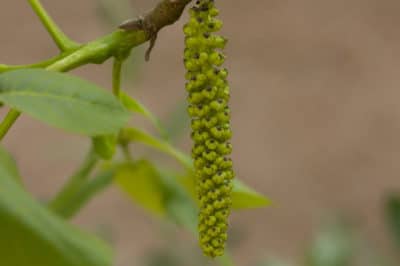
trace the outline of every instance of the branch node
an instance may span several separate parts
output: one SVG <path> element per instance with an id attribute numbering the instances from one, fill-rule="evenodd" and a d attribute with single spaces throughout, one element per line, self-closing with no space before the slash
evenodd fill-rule
<path id="1" fill-rule="evenodd" d="M 181 17 L 182 13 L 186 6 L 192 0 L 163 0 L 151 11 L 144 16 L 137 19 L 129 20 L 121 24 L 119 27 L 120 28 L 127 31 L 145 31 L 147 35 L 147 40 L 150 41 L 150 45 L 146 52 L 145 58 L 147 62 L 150 58 L 150 54 L 155 45 L 158 33 L 163 27 L 170 25 L 174 23 Z"/>

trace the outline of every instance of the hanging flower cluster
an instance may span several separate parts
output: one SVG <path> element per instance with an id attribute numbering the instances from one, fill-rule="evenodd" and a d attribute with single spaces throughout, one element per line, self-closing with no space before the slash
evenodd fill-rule
<path id="1" fill-rule="evenodd" d="M 230 213 L 232 202 L 231 197 L 233 173 L 232 161 L 229 157 L 233 148 L 229 141 L 231 137 L 229 101 L 230 95 L 230 90 L 227 80 L 228 71 L 221 67 L 225 60 L 225 56 L 221 51 L 226 45 L 226 39 L 216 34 L 222 28 L 222 22 L 216 18 L 219 12 L 212 0 L 199 0 L 190 10 L 190 21 L 184 26 L 185 40 L 184 62 L 187 72 L 185 76 L 187 80 L 186 89 L 189 93 L 188 100 L 188 112 L 191 118 L 192 138 L 194 145 L 192 151 L 195 168 L 198 198 L 200 203 L 199 224 L 199 242 L 205 255 L 212 257 L 223 255 L 227 237 L 228 217 Z"/>

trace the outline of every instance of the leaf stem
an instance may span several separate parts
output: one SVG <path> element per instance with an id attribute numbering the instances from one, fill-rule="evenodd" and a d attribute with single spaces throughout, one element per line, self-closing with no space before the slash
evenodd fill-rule
<path id="1" fill-rule="evenodd" d="M 96 165 L 99 159 L 95 152 L 93 148 L 91 148 L 87 155 L 85 159 L 76 172 L 69 178 L 67 182 L 61 190 L 49 204 L 49 208 L 53 211 L 58 214 L 62 217 L 67 217 L 68 211 L 68 206 L 70 202 L 71 198 L 73 198 L 79 191 Z"/>
<path id="2" fill-rule="evenodd" d="M 34 11 L 37 15 L 48 32 L 56 44 L 58 48 L 62 51 L 66 51 L 75 48 L 79 46 L 79 44 L 78 44 L 67 37 L 56 24 L 43 7 L 39 0 L 28 0 L 29 3 Z"/>
<path id="3" fill-rule="evenodd" d="M 2 140 L 14 123 L 20 115 L 21 114 L 18 110 L 14 109 L 10 109 L 3 120 L 0 125 L 0 141 Z"/>
<path id="4" fill-rule="evenodd" d="M 115 57 L 113 65 L 112 78 L 112 82 L 113 94 L 118 98 L 120 98 L 121 84 L 121 72 L 122 68 L 123 60 L 116 58 Z"/>
<path id="5" fill-rule="evenodd" d="M 66 56 L 66 55 L 67 54 L 63 53 L 47 60 L 31 64 L 25 65 L 10 65 L 0 64 L 0 74 L 5 72 L 10 71 L 21 69 L 30 68 L 45 68 L 54 63 L 62 58 Z"/>

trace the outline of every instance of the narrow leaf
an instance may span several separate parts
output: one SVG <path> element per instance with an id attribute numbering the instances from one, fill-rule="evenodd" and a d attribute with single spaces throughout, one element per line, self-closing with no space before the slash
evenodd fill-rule
<path id="1" fill-rule="evenodd" d="M 267 198 L 263 195 L 257 192 L 251 188 L 247 186 L 238 179 L 234 179 L 234 185 L 232 194 L 233 208 L 238 210 L 241 209 L 257 208 L 264 207 L 268 206 L 272 204 L 271 200 Z"/>
<path id="2" fill-rule="evenodd" d="M 158 150 L 171 156 L 175 158 L 187 168 L 192 168 L 192 160 L 186 155 L 180 151 L 175 148 L 170 144 L 168 142 L 155 137 L 141 130 L 134 128 L 127 128 L 122 131 L 121 135 L 124 140 L 129 141 L 133 141 L 140 142 Z"/>
<path id="3" fill-rule="evenodd" d="M 116 133 L 125 125 L 129 118 L 129 114 L 119 101 L 110 93 L 89 82 L 67 74 L 52 72 L 40 69 L 21 69 L 0 74 L 0 100 L 6 104 L 50 125 L 67 130 L 67 131 L 91 136 L 104 135 Z"/>
<path id="4" fill-rule="evenodd" d="M 164 130 L 159 119 L 152 113 L 142 104 L 138 101 L 124 92 L 122 91 L 120 94 L 120 98 L 122 103 L 125 107 L 127 109 L 132 112 L 137 113 L 142 115 L 150 121 L 159 132 L 163 135 L 165 134 Z"/>

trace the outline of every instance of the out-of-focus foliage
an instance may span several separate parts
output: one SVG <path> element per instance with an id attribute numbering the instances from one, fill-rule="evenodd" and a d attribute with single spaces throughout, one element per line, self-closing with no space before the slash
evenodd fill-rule
<path id="1" fill-rule="evenodd" d="M 386 213 L 387 221 L 392 237 L 400 251 L 400 195 L 392 195 L 388 197 L 386 204 Z"/>
<path id="2" fill-rule="evenodd" d="M 84 266 L 112 266 L 112 256 L 111 251 L 107 245 L 98 239 L 85 233 L 70 225 L 47 209 L 27 194 L 16 181 L 15 166 L 12 162 L 11 157 L 2 150 L 2 155 L 0 159 L 0 265 L 24 266 L 33 265 Z"/>
<path id="3" fill-rule="evenodd" d="M 341 222 L 334 223 L 323 228 L 316 237 L 314 242 L 308 252 L 305 265 L 310 266 L 350 266 L 355 253 L 354 246 L 353 232 L 349 226 Z"/>

